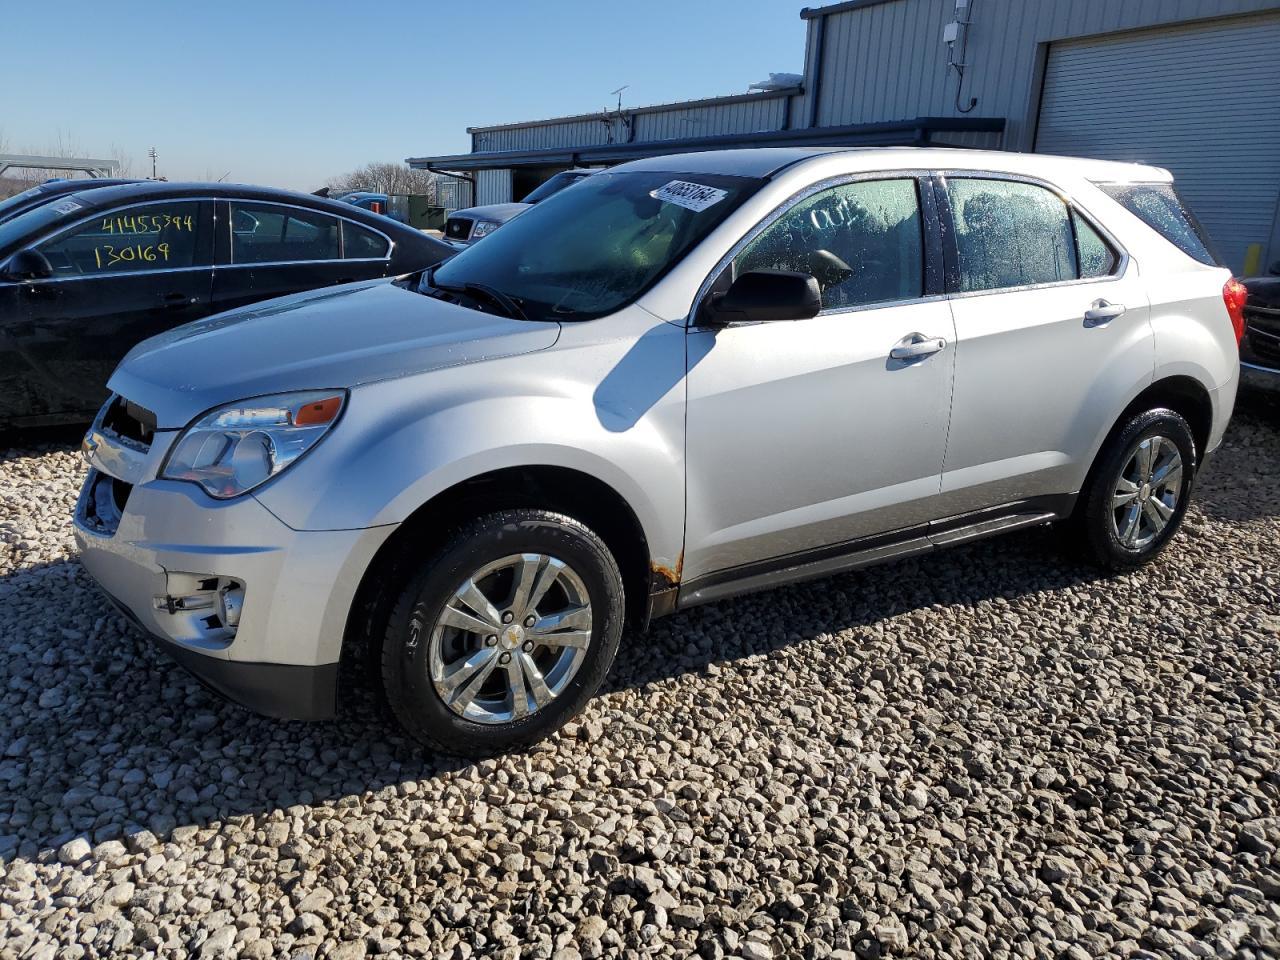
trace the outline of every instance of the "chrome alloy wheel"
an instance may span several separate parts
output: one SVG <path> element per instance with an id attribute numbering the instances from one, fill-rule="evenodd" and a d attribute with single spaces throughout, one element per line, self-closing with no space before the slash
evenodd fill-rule
<path id="1" fill-rule="evenodd" d="M 551 703 L 569 684 L 585 657 L 592 637 L 592 615 L 589 595 L 581 578 L 566 563 L 545 554 L 530 553 L 507 556 L 485 565 L 457 586 L 432 628 L 429 650 L 430 673 L 435 690 L 452 712 L 477 723 L 500 724 L 530 716 Z"/>
<path id="2" fill-rule="evenodd" d="M 1124 548 L 1136 552 L 1143 550 L 1161 534 L 1174 516 L 1182 492 L 1183 462 L 1177 444 L 1164 436 L 1155 436 L 1142 440 L 1129 457 L 1114 485 L 1111 503 L 1112 526 L 1118 541 Z"/>

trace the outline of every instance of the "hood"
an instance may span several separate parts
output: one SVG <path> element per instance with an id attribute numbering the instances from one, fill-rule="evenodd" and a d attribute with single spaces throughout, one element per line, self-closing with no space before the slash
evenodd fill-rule
<path id="1" fill-rule="evenodd" d="M 436 300 L 381 280 L 303 293 L 220 314 L 176 328 L 140 343 L 125 357 L 109 381 L 110 390 L 156 413 L 160 429 L 184 427 L 196 416 L 214 406 L 252 397 L 294 390 L 346 387 L 482 360 L 534 352 L 554 345 L 560 330 L 558 323 L 514 320 Z"/>
<path id="2" fill-rule="evenodd" d="M 449 220 L 457 217 L 488 220 L 504 223 L 528 209 L 532 205 L 524 203 L 512 202 L 477 206 L 455 211 L 449 215 Z"/>

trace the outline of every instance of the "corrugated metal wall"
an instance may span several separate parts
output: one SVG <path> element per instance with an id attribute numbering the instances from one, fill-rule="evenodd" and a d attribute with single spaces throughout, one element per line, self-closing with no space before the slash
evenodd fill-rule
<path id="1" fill-rule="evenodd" d="M 781 129 L 786 117 L 786 97 L 760 96 L 746 101 L 690 107 L 676 106 L 669 110 L 648 111 L 634 115 L 635 130 L 633 140 L 643 142 L 698 136 L 709 136 Z M 628 142 L 628 133 L 625 123 L 614 115 L 606 123 L 603 113 L 600 118 L 576 119 L 502 129 L 476 131 L 473 135 L 473 151 L 528 150 L 589 146 Z"/>
<path id="2" fill-rule="evenodd" d="M 448 212 L 468 207 L 473 205 L 472 192 L 472 184 L 468 181 L 440 175 L 437 182 L 438 202 Z"/>
<path id="3" fill-rule="evenodd" d="M 1267 262 L 1280 181 L 1280 12 L 1201 24 L 1170 27 L 1053 44 L 1049 52 L 1036 149 L 1047 152 L 1156 163 L 1173 170 L 1180 190 L 1234 272 L 1254 271 Z"/>
<path id="4" fill-rule="evenodd" d="M 489 169 L 476 171 L 475 204 L 480 205 L 507 202 L 512 199 L 512 174 L 510 169 Z"/>
<path id="5" fill-rule="evenodd" d="M 781 129 L 785 118 L 785 98 L 775 97 L 729 104 L 683 109 L 676 109 L 636 115 L 636 141 L 650 141 L 764 131 Z"/>
<path id="6" fill-rule="evenodd" d="M 825 126 L 906 119 L 922 116 L 958 116 L 956 72 L 947 68 L 947 49 L 942 40 L 943 26 L 956 18 L 954 0 L 891 0 L 827 16 L 817 124 Z M 962 103 L 975 96 L 979 102 L 969 116 L 1005 117 L 1008 121 L 1004 142 L 1011 149 L 1030 149 L 1033 135 L 1040 43 L 1187 20 L 1280 8 L 1278 0 L 970 0 L 971 22 L 965 59 L 970 64 L 961 93 Z M 817 21 L 812 20 L 810 29 L 811 45 Z"/>

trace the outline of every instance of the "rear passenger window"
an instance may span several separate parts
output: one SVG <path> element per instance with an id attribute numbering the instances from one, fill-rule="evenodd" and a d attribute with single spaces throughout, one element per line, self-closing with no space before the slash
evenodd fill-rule
<path id="1" fill-rule="evenodd" d="M 1170 183 L 1137 183 L 1133 184 L 1097 184 L 1102 190 L 1174 245 L 1197 261 L 1209 265 L 1218 265 L 1218 260 L 1209 248 L 1202 230 Z"/>
<path id="2" fill-rule="evenodd" d="M 923 290 L 923 255 L 920 213 L 915 182 L 912 178 L 856 182 L 838 185 L 797 202 L 757 236 L 735 259 L 735 276 L 754 270 L 777 269 L 808 273 L 818 278 L 824 311 L 920 297 Z"/>
<path id="3" fill-rule="evenodd" d="M 1104 277 L 1109 275 L 1114 271 L 1117 264 L 1117 258 L 1113 250 L 1091 225 L 1072 209 L 1071 218 L 1075 233 L 1078 252 L 1079 271 L 1082 278 Z"/>
<path id="4" fill-rule="evenodd" d="M 342 225 L 344 259 L 380 259 L 386 257 L 389 249 L 389 244 L 386 238 L 370 230 L 345 220 Z"/>
<path id="5" fill-rule="evenodd" d="M 231 201 L 232 249 L 232 264 L 254 264 L 330 260 L 339 260 L 339 233 L 341 221 L 333 217 L 300 209 L 267 204 Z"/>
<path id="6" fill-rule="evenodd" d="M 1071 280 L 1077 277 L 1076 253 L 1067 205 L 1051 190 L 1027 183 L 969 178 L 949 178 L 947 188 L 954 219 L 960 271 L 960 290 L 968 292 Z"/>

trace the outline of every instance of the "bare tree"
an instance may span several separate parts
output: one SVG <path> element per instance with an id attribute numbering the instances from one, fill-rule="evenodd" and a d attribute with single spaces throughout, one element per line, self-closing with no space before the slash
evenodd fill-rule
<path id="1" fill-rule="evenodd" d="M 115 175 L 124 178 L 129 178 L 133 177 L 134 157 L 117 144 L 113 143 L 108 154 L 109 158 L 115 161 L 117 165 Z"/>
<path id="2" fill-rule="evenodd" d="M 330 178 L 327 184 L 332 191 L 360 190 L 379 193 L 424 195 L 434 201 L 437 191 L 437 176 L 427 171 L 413 169 L 402 163 L 374 162 L 347 173 Z"/>

